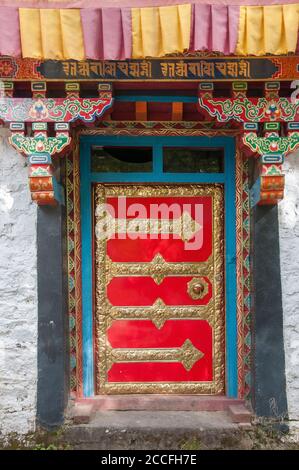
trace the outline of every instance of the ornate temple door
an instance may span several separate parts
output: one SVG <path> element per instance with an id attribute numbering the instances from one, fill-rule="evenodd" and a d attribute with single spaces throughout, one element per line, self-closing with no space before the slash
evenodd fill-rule
<path id="1" fill-rule="evenodd" d="M 97 394 L 140 393 L 224 394 L 225 346 L 224 280 L 223 261 L 223 186 L 214 184 L 186 185 L 96 184 L 94 188 L 96 283 L 95 309 Z"/>

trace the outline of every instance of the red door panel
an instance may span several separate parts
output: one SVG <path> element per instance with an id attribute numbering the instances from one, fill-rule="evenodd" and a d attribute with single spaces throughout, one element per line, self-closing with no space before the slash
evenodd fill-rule
<path id="1" fill-rule="evenodd" d="M 163 349 L 168 348 L 174 350 L 174 360 L 175 358 L 175 350 L 180 348 L 188 338 L 192 342 L 193 346 L 199 350 L 204 354 L 193 366 L 188 372 L 181 362 L 151 362 L 115 363 L 108 373 L 108 380 L 115 381 L 149 382 L 164 381 L 174 382 L 181 381 L 212 381 L 212 329 L 206 321 L 194 320 L 168 320 L 160 330 L 155 327 L 151 321 L 128 321 L 122 320 L 120 321 L 115 321 L 112 326 L 108 331 L 108 338 L 110 345 L 114 348 L 128 348 L 135 349 L 136 353 L 136 358 L 138 358 L 138 350 L 145 348 Z"/>
<path id="2" fill-rule="evenodd" d="M 206 305 L 212 297 L 212 287 L 210 282 L 207 277 L 202 278 L 208 283 L 208 292 L 203 298 L 196 300 L 192 299 L 188 293 L 188 283 L 195 277 L 166 277 L 158 286 L 152 277 L 139 277 L 135 276 L 133 277 L 114 277 L 107 286 L 107 296 L 111 304 L 117 306 L 143 306 L 152 305 L 159 297 L 167 305 Z"/>
<path id="3" fill-rule="evenodd" d="M 194 198 L 155 198 L 126 198 L 126 205 L 135 204 L 142 202 L 145 208 L 145 213 L 142 215 L 137 214 L 139 219 L 151 219 L 150 214 L 150 204 L 162 205 L 167 205 L 170 207 L 174 204 L 181 207 L 184 207 L 183 211 L 188 212 L 195 221 L 202 227 L 197 235 L 201 240 L 200 249 L 192 250 L 186 249 L 184 242 L 180 239 L 174 238 L 171 234 L 166 240 L 160 234 L 155 241 L 147 234 L 141 231 L 140 238 L 133 240 L 128 237 L 124 238 L 125 234 L 121 233 L 112 238 L 107 241 L 107 253 L 111 260 L 117 262 L 151 262 L 159 252 L 167 262 L 202 262 L 208 260 L 212 251 L 212 211 L 211 207 L 212 197 L 198 197 Z M 108 198 L 107 202 L 114 208 L 113 215 L 117 220 L 119 214 L 123 220 L 124 216 L 118 209 L 117 198 Z M 170 211 L 163 215 L 169 214 L 171 220 L 178 219 L 179 214 L 174 214 Z M 196 212 L 194 209 L 195 205 L 200 206 L 200 210 Z M 164 219 L 159 212 L 159 220 Z M 132 220 L 133 216 L 126 218 Z"/>
<path id="4" fill-rule="evenodd" d="M 95 193 L 96 316 L 97 344 L 97 385 L 99 393 L 191 393 L 218 394 L 224 392 L 224 311 L 223 268 L 223 206 L 222 187 L 215 185 L 168 185 L 164 186 L 124 185 L 97 185 Z M 110 230 L 106 237 L 97 237 L 103 222 L 96 205 L 104 202 L 108 204 L 106 214 Z M 181 231 L 181 225 L 188 228 L 187 233 Z"/>

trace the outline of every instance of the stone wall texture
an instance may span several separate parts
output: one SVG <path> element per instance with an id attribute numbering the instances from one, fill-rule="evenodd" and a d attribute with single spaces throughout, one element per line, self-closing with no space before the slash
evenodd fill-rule
<path id="1" fill-rule="evenodd" d="M 289 419 L 294 421 L 294 425 L 299 425 L 299 151 L 286 158 L 284 165 L 285 179 L 285 195 L 284 200 L 279 203 L 280 239 L 280 255 L 282 286 L 284 334 L 286 369 L 287 392 L 289 415 Z"/>
<path id="2" fill-rule="evenodd" d="M 7 133 L 6 129 L 0 129 L 0 437 L 12 433 L 23 434 L 35 430 L 36 404 L 37 363 L 37 283 L 36 260 L 36 207 L 31 201 L 28 186 L 28 170 L 25 165 L 25 159 L 14 151 L 7 142 Z"/>

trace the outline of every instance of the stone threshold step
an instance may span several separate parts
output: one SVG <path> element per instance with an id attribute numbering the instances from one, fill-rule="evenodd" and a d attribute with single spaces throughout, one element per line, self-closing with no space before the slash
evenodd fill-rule
<path id="1" fill-rule="evenodd" d="M 84 404 L 92 405 L 94 410 L 98 411 L 119 410 L 138 410 L 175 411 L 222 411 L 227 410 L 230 405 L 244 405 L 245 401 L 240 399 L 233 399 L 222 396 L 207 396 L 185 395 L 166 395 L 153 394 L 149 395 L 98 395 L 91 398 L 77 399 L 75 405 Z"/>
<path id="2" fill-rule="evenodd" d="M 212 397 L 208 396 L 180 395 L 175 396 L 159 395 L 123 395 L 121 396 L 97 396 L 93 398 L 81 399 L 75 401 L 70 407 L 70 411 L 69 416 L 75 424 L 85 424 L 90 422 L 96 412 L 126 411 L 139 412 L 145 411 L 158 412 L 176 412 L 183 411 L 202 412 L 204 411 L 209 412 L 226 411 L 229 415 L 232 422 L 239 423 L 249 423 L 251 419 L 251 412 L 246 408 L 244 400 L 235 399 L 231 399 L 222 396 Z"/>
<path id="3" fill-rule="evenodd" d="M 240 426 L 232 421 L 228 412 L 223 411 L 101 411 L 95 413 L 88 424 L 82 424 L 72 425 L 67 428 L 65 438 L 71 444 L 73 448 L 82 449 L 114 450 L 121 449 L 176 449 L 185 448 L 186 443 L 191 442 L 201 443 L 209 447 L 211 446 L 217 448 L 220 442 L 233 438 L 237 443 L 240 433 Z"/>

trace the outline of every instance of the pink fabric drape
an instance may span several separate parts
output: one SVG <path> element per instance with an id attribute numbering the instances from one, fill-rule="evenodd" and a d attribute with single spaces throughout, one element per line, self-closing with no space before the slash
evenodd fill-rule
<path id="1" fill-rule="evenodd" d="M 229 5 L 198 5 L 194 5 L 192 35 L 191 42 L 193 50 L 198 50 L 217 51 L 226 54 L 233 54 L 235 50 L 238 36 L 238 30 L 240 9 L 239 6 Z"/>
<path id="2" fill-rule="evenodd" d="M 19 57 L 21 54 L 20 29 L 19 26 L 19 15 L 18 8 L 8 7 L 0 7 L 0 55 L 5 55 L 15 57 Z"/>
<path id="3" fill-rule="evenodd" d="M 81 16 L 84 38 L 86 58 L 94 59 L 119 60 L 123 60 L 131 57 L 132 49 L 131 39 L 132 35 L 131 26 L 131 10 L 128 8 L 104 8 L 102 9 L 81 9 Z"/>
<path id="4" fill-rule="evenodd" d="M 199 4 L 206 4 L 208 0 L 126 0 L 0 0 L 0 5 L 28 8 L 101 8 L 120 7 L 143 7 L 166 6 L 190 3 Z M 223 5 L 255 5 L 260 6 L 264 5 L 287 4 L 291 4 L 298 3 L 298 0 L 211 0 L 212 4 Z"/>

